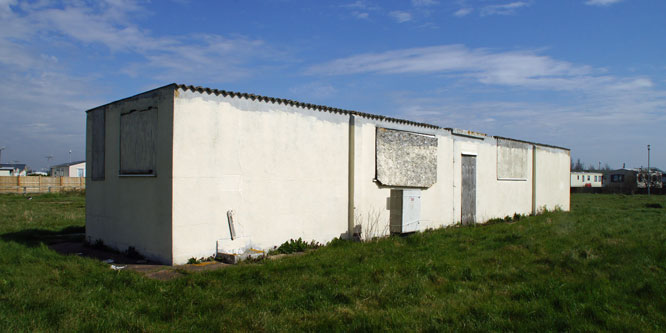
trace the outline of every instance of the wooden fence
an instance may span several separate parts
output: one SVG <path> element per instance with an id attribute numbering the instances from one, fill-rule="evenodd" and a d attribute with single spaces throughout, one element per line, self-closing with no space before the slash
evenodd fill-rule
<path id="1" fill-rule="evenodd" d="M 85 177 L 53 177 L 31 176 L 15 177 L 17 176 L 0 176 L 0 193 L 46 193 L 66 191 L 77 191 L 85 190 Z"/>

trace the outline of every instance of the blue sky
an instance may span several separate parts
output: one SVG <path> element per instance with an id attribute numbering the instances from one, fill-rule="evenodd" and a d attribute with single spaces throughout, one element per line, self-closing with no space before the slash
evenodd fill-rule
<path id="1" fill-rule="evenodd" d="M 595 165 L 608 163 L 612 168 L 647 166 L 646 144 L 652 144 L 652 165 L 666 169 L 666 0 L 531 0 L 293 1 L 202 1 L 188 0 L 24 1 L 0 0 L 0 136 L 3 163 L 19 161 L 37 169 L 47 167 L 47 155 L 53 155 L 50 165 L 68 161 L 70 149 L 74 160 L 85 159 L 85 110 L 173 82 L 266 95 L 385 115 L 571 148 L 572 158 Z"/>

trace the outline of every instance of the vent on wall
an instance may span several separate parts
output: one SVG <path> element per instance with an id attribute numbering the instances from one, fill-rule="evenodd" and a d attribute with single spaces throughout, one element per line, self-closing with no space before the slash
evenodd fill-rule
<path id="1" fill-rule="evenodd" d="M 421 190 L 417 189 L 391 189 L 390 206 L 390 233 L 404 233 L 415 232 L 419 230 L 420 213 L 421 203 Z"/>

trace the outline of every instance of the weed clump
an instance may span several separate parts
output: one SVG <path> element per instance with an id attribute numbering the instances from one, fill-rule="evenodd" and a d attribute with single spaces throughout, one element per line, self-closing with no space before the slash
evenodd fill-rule
<path id="1" fill-rule="evenodd" d="M 524 215 L 515 212 L 513 216 L 508 215 L 503 218 L 493 218 L 485 222 L 483 225 L 491 225 L 501 223 L 510 223 L 519 221 Z"/>
<path id="2" fill-rule="evenodd" d="M 116 252 L 115 250 L 105 244 L 104 243 L 102 239 L 97 239 L 93 242 L 86 242 L 86 245 L 94 249 L 111 252 Z"/>
<path id="3" fill-rule="evenodd" d="M 486 225 L 490 225 L 499 223 L 503 223 L 504 221 L 504 219 L 502 218 L 492 218 L 485 223 Z"/>
<path id="4" fill-rule="evenodd" d="M 208 262 L 216 260 L 216 258 L 215 256 L 211 256 L 209 257 L 205 257 L 197 258 L 193 257 L 189 258 L 187 264 L 199 264 L 204 262 Z"/>
<path id="5" fill-rule="evenodd" d="M 304 252 L 310 249 L 317 249 L 323 245 L 313 240 L 309 243 L 304 241 L 299 237 L 297 240 L 291 239 L 289 241 L 285 242 L 275 249 L 271 250 L 268 254 L 289 254 L 297 252 Z"/>

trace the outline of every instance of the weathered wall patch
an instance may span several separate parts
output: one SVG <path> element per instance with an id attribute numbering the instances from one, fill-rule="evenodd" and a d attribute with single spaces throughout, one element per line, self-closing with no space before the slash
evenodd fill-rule
<path id="1" fill-rule="evenodd" d="M 121 114 L 120 121 L 120 172 L 127 175 L 134 174 L 154 174 L 156 161 L 157 133 L 157 108 L 152 107 L 144 110 L 133 110 Z"/>
<path id="2" fill-rule="evenodd" d="M 526 180 L 528 175 L 528 149 L 531 147 L 525 143 L 509 140 L 501 139 L 497 138 L 497 175 L 498 179 L 513 180 Z"/>
<path id="3" fill-rule="evenodd" d="M 432 186 L 437 180 L 437 151 L 438 141 L 436 137 L 417 133 L 386 129 L 378 127 L 376 131 L 376 178 L 382 185 L 408 187 L 420 187 L 424 188 Z"/>
<path id="4" fill-rule="evenodd" d="M 92 144 L 91 177 L 92 180 L 105 180 L 105 129 L 106 125 L 105 118 L 106 114 L 104 109 L 98 109 L 87 113 L 87 120 L 91 127 L 91 146 Z"/>

